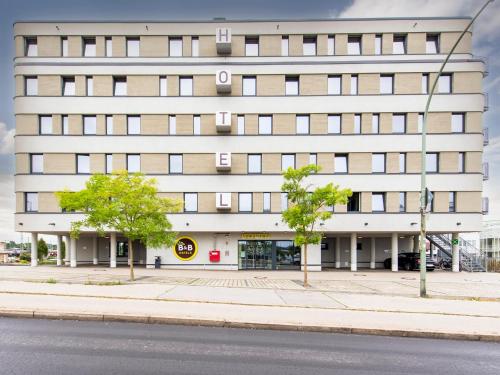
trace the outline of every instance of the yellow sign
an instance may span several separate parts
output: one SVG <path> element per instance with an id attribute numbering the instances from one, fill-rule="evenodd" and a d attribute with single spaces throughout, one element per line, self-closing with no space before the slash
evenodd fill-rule
<path id="1" fill-rule="evenodd" d="M 189 261 L 193 259 L 197 254 L 198 246 L 195 240 L 186 236 L 184 236 L 177 239 L 174 244 L 173 249 L 174 254 L 179 260 L 184 261 Z"/>
<path id="2" fill-rule="evenodd" d="M 266 239 L 270 238 L 270 234 L 268 233 L 243 233 L 241 236 L 242 239 Z"/>

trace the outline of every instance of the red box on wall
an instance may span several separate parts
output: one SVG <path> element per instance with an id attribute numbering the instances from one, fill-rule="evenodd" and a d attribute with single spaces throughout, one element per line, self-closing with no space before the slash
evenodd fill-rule
<path id="1" fill-rule="evenodd" d="M 210 250 L 209 253 L 209 261 L 212 262 L 220 262 L 220 250 Z"/>

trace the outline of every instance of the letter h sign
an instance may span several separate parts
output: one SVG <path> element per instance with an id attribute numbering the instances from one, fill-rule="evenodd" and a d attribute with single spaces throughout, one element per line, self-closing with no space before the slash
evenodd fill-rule
<path id="1" fill-rule="evenodd" d="M 226 55 L 231 53 L 231 29 L 229 28 L 216 28 L 216 47 L 217 53 L 222 55 Z"/>

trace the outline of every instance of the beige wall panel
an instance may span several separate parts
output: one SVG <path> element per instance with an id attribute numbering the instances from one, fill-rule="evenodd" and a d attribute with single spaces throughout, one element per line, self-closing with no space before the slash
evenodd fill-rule
<path id="1" fill-rule="evenodd" d="M 347 211 L 347 205 L 341 204 L 343 205 L 335 205 L 334 208 L 334 212 L 337 213 L 346 213 Z"/>
<path id="2" fill-rule="evenodd" d="M 308 165 L 309 163 L 309 158 L 310 154 L 308 153 L 297 153 L 296 156 L 296 168 L 300 168 Z"/>
<path id="3" fill-rule="evenodd" d="M 37 115 L 32 115 L 16 114 L 16 135 L 37 135 L 39 132 L 39 120 Z"/>
<path id="4" fill-rule="evenodd" d="M 183 51 L 182 55 L 185 57 L 188 57 L 192 55 L 191 46 L 191 36 L 184 36 L 182 37 L 183 45 Z"/>
<path id="5" fill-rule="evenodd" d="M 272 154 L 263 154 L 262 157 L 262 173 L 264 174 L 277 173 L 281 173 L 281 154 L 274 153 Z"/>
<path id="6" fill-rule="evenodd" d="M 106 133 L 106 116 L 104 115 L 96 115 L 96 134 L 99 135 L 105 135 Z"/>
<path id="7" fill-rule="evenodd" d="M 382 35 L 382 54 L 392 54 L 393 52 L 393 34 L 391 33 L 385 33 L 383 34 Z"/>
<path id="8" fill-rule="evenodd" d="M 441 152 L 439 156 L 439 172 L 442 173 L 458 173 L 458 152 Z"/>
<path id="9" fill-rule="evenodd" d="M 350 90 L 351 84 L 350 86 L 351 75 L 349 74 L 342 74 L 341 89 L 341 94 L 344 95 L 350 95 Z"/>
<path id="10" fill-rule="evenodd" d="M 341 133 L 344 134 L 353 134 L 354 132 L 354 114 L 350 113 L 343 113 L 341 119 Z"/>
<path id="11" fill-rule="evenodd" d="M 193 115 L 186 115 L 182 114 L 184 115 L 177 115 L 176 118 L 176 129 L 177 135 L 192 135 L 193 133 Z"/>
<path id="12" fill-rule="evenodd" d="M 83 122 L 82 115 L 68 115 L 69 136 L 70 135 L 82 135 L 83 133 Z"/>
<path id="13" fill-rule="evenodd" d="M 425 54 L 426 52 L 426 33 L 408 33 L 407 38 L 407 46 L 408 54 Z"/>
<path id="14" fill-rule="evenodd" d="M 295 126 L 296 120 L 294 114 L 273 114 L 273 135 L 292 134 L 296 134 L 296 124 Z"/>
<path id="15" fill-rule="evenodd" d="M 335 37 L 335 55 L 347 55 L 347 38 L 348 38 L 347 34 L 336 34 Z"/>
<path id="16" fill-rule="evenodd" d="M 388 134 L 392 133 L 392 113 L 380 113 L 379 122 L 379 132 L 382 134 Z"/>
<path id="17" fill-rule="evenodd" d="M 112 165 L 113 169 L 113 172 L 125 170 L 127 169 L 126 154 L 114 154 L 112 155 L 113 161 Z"/>
<path id="18" fill-rule="evenodd" d="M 289 35 L 289 56 L 302 56 L 303 54 L 303 35 L 298 35 L 294 34 L 296 35 Z"/>
<path id="19" fill-rule="evenodd" d="M 127 133 L 127 119 L 126 115 L 113 115 L 113 134 L 116 135 L 126 135 Z M 141 126 L 142 128 L 142 123 Z"/>
<path id="20" fill-rule="evenodd" d="M 15 46 L 15 57 L 24 57 L 25 53 L 25 46 L 24 37 L 22 36 L 15 36 L 14 40 Z"/>
<path id="21" fill-rule="evenodd" d="M 321 168 L 320 174 L 321 173 L 333 173 L 334 171 L 334 154 L 332 153 L 318 153 L 317 156 L 317 163 Z"/>
<path id="22" fill-rule="evenodd" d="M 244 56 L 245 54 L 245 36 L 239 35 L 233 35 L 232 38 L 232 51 L 231 55 L 234 56 Z"/>
<path id="23" fill-rule="evenodd" d="M 147 76 L 143 75 L 139 76 L 132 75 L 127 77 L 127 92 L 128 96 L 159 96 L 159 76 Z"/>
<path id="24" fill-rule="evenodd" d="M 112 39 L 112 56 L 115 57 L 125 57 L 126 55 L 126 40 L 125 36 L 113 36 Z"/>
<path id="25" fill-rule="evenodd" d="M 25 94 L 25 80 L 24 76 L 17 75 L 15 78 L 15 95 L 18 96 L 24 96 Z"/>
<path id="26" fill-rule="evenodd" d="M 15 155 L 16 163 L 16 168 L 15 173 L 22 174 L 26 174 L 30 173 L 30 155 L 28 154 L 17 154 Z"/>
<path id="27" fill-rule="evenodd" d="M 232 153 L 231 158 L 231 174 L 247 174 L 247 154 L 238 154 Z"/>
<path id="28" fill-rule="evenodd" d="M 201 115 L 201 134 L 204 135 L 213 135 L 217 134 L 217 132 L 215 126 L 215 115 L 211 114 L 205 114 Z"/>
<path id="29" fill-rule="evenodd" d="M 273 213 L 277 213 L 281 212 L 281 193 L 277 192 L 272 192 L 271 195 L 271 212 Z"/>
<path id="30" fill-rule="evenodd" d="M 299 81 L 300 95 L 327 95 L 327 75 L 322 75 L 318 74 L 312 75 L 300 75 Z"/>
<path id="31" fill-rule="evenodd" d="M 327 115 L 325 114 L 311 114 L 310 117 L 310 134 L 327 134 Z"/>
<path id="32" fill-rule="evenodd" d="M 173 76 L 173 75 L 167 77 L 167 92 L 168 96 L 179 96 L 179 76 Z"/>
<path id="33" fill-rule="evenodd" d="M 168 57 L 168 36 L 161 36 L 157 35 L 153 36 L 144 36 L 144 35 L 140 37 L 140 57 Z"/>
<path id="34" fill-rule="evenodd" d="M 231 208 L 230 212 L 233 213 L 239 212 L 238 211 L 238 193 L 234 192 L 232 193 L 231 194 Z"/>
<path id="35" fill-rule="evenodd" d="M 482 116 L 483 116 L 482 112 L 467 112 L 466 115 L 465 125 L 465 129 L 467 133 L 482 133 L 483 129 L 482 120 Z"/>
<path id="36" fill-rule="evenodd" d="M 420 192 L 407 192 L 406 195 L 406 212 L 419 212 L 420 206 Z"/>
<path id="37" fill-rule="evenodd" d="M 481 192 L 457 192 L 456 203 L 456 212 L 474 212 L 478 213 L 482 212 L 482 197 Z"/>
<path id="38" fill-rule="evenodd" d="M 432 194 L 434 194 L 433 201 L 433 212 L 448 212 L 448 192 L 445 192 L 439 191 Z"/>
<path id="39" fill-rule="evenodd" d="M 427 128 L 428 133 L 451 133 L 451 112 L 432 112 L 428 113 L 427 122 L 428 125 Z"/>
<path id="40" fill-rule="evenodd" d="M 198 212 L 206 213 L 209 212 L 216 212 L 215 201 L 215 193 L 208 192 L 204 192 L 202 193 L 198 193 Z"/>
<path id="41" fill-rule="evenodd" d="M 451 49 L 456 42 L 460 35 L 460 32 L 443 32 L 440 36 L 440 53 L 449 53 Z M 469 32 L 464 35 L 464 37 L 458 45 L 454 52 L 455 53 L 471 53 L 472 49 L 472 40 L 471 33 Z"/>
<path id="42" fill-rule="evenodd" d="M 147 174 L 168 174 L 168 154 L 141 154 L 140 158 L 141 160 L 141 172 Z"/>
<path id="43" fill-rule="evenodd" d="M 418 113 L 412 112 L 414 113 L 407 113 L 407 133 L 418 133 Z"/>
<path id="44" fill-rule="evenodd" d="M 215 75 L 195 75 L 193 78 L 193 92 L 194 96 L 217 96 L 216 86 L 215 81 Z"/>
<path id="45" fill-rule="evenodd" d="M 93 77 L 94 92 L 94 96 L 113 96 L 113 77 L 109 75 L 97 75 Z"/>
<path id="46" fill-rule="evenodd" d="M 146 135 L 164 135 L 168 134 L 168 119 L 169 121 L 168 115 L 141 115 L 141 134 Z"/>
<path id="47" fill-rule="evenodd" d="M 482 173 L 482 152 L 467 152 L 465 156 L 466 157 L 465 164 L 465 171 L 468 173 Z"/>
<path id="48" fill-rule="evenodd" d="M 101 173 L 105 173 L 105 154 L 90 154 L 90 173 L 94 174 Z"/>
<path id="49" fill-rule="evenodd" d="M 372 212 L 372 193 L 370 192 L 361 192 L 361 212 Z"/>
<path id="50" fill-rule="evenodd" d="M 82 39 L 80 36 L 68 36 L 68 56 L 71 57 L 81 57 L 83 52 Z"/>
<path id="51" fill-rule="evenodd" d="M 375 74 L 369 73 L 371 74 L 359 74 L 358 79 L 358 86 L 359 94 L 363 95 L 364 94 L 371 94 L 371 95 L 380 93 L 380 74 Z"/>
<path id="52" fill-rule="evenodd" d="M 96 39 L 96 56 L 99 57 L 104 57 L 105 55 L 105 37 L 103 36 L 97 36 Z"/>
<path id="53" fill-rule="evenodd" d="M 372 162 L 371 157 L 371 153 L 349 153 L 348 158 L 348 168 L 350 174 L 363 173 L 371 173 L 371 164 Z"/>
<path id="54" fill-rule="evenodd" d="M 184 174 L 216 174 L 215 163 L 215 156 L 214 152 L 209 154 L 184 154 L 183 159 L 183 166 Z"/>
<path id="55" fill-rule="evenodd" d="M 38 75 L 38 96 L 61 96 L 62 87 L 61 80 L 60 76 L 52 75 Z"/>
<path id="56" fill-rule="evenodd" d="M 52 116 L 53 126 L 53 134 L 58 135 L 62 134 L 62 119 L 61 115 L 54 115 Z"/>
<path id="57" fill-rule="evenodd" d="M 387 153 L 386 156 L 386 172 L 389 173 L 399 173 L 399 153 Z"/>
<path id="58" fill-rule="evenodd" d="M 85 76 L 77 75 L 79 76 L 75 76 L 75 95 L 78 96 L 86 96 L 86 78 Z"/>
<path id="59" fill-rule="evenodd" d="M 422 73 L 396 73 L 395 76 L 394 94 L 420 94 L 421 90 L 421 85 Z"/>
<path id="60" fill-rule="evenodd" d="M 481 72 L 455 72 L 453 75 L 453 80 L 452 87 L 453 93 L 483 93 L 482 85 L 483 75 Z"/>
<path id="61" fill-rule="evenodd" d="M 231 94 L 231 96 L 242 96 L 242 75 L 232 75 Z"/>
<path id="62" fill-rule="evenodd" d="M 212 57 L 217 56 L 216 45 L 215 40 L 215 36 L 199 36 L 199 53 L 201 57 Z"/>
<path id="63" fill-rule="evenodd" d="M 361 133 L 364 134 L 371 134 L 372 132 L 372 119 L 373 115 L 369 113 L 362 113 L 361 116 Z"/>
<path id="64" fill-rule="evenodd" d="M 387 192 L 386 195 L 386 212 L 399 212 L 399 192 Z"/>
<path id="65" fill-rule="evenodd" d="M 365 55 L 374 55 L 375 51 L 375 34 L 369 33 L 367 34 L 362 34 L 362 54 Z"/>
<path id="66" fill-rule="evenodd" d="M 16 212 L 24 212 L 25 210 L 24 197 L 24 193 L 22 192 L 16 192 Z"/>
<path id="67" fill-rule="evenodd" d="M 42 192 L 38 193 L 38 212 L 60 212 L 61 210 L 58 199 L 57 198 L 53 192 Z"/>
<path id="68" fill-rule="evenodd" d="M 253 207 L 253 212 L 258 213 L 264 212 L 263 211 L 263 193 L 261 192 L 254 192 L 252 197 L 253 201 L 252 203 Z"/>
<path id="69" fill-rule="evenodd" d="M 285 75 L 257 75 L 257 96 L 268 96 L 285 95 Z"/>
<path id="70" fill-rule="evenodd" d="M 76 159 L 75 154 L 48 154 L 44 154 L 43 166 L 45 174 L 76 174 Z"/>
<path id="71" fill-rule="evenodd" d="M 258 134 L 258 115 L 251 114 L 247 114 L 246 116 L 245 114 L 245 134 L 252 135 Z"/>
<path id="72" fill-rule="evenodd" d="M 421 171 L 421 154 L 417 152 L 408 152 L 406 155 L 406 167 L 407 173 L 420 173 Z"/>
<path id="73" fill-rule="evenodd" d="M 57 57 L 61 56 L 62 49 L 61 48 L 61 40 L 59 36 L 38 36 L 37 39 L 38 56 L 43 57 Z"/>
<path id="74" fill-rule="evenodd" d="M 281 56 L 281 35 L 261 35 L 259 39 L 259 56 Z"/>
<path id="75" fill-rule="evenodd" d="M 328 54 L 328 35 L 326 34 L 320 34 L 318 35 L 317 36 L 317 51 L 316 51 L 318 56 L 324 56 Z"/>

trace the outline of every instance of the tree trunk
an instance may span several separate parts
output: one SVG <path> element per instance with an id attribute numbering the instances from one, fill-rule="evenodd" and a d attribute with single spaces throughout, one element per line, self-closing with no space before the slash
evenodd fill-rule
<path id="1" fill-rule="evenodd" d="M 304 283 L 304 287 L 308 287 L 308 282 L 307 265 L 307 243 L 305 243 L 304 246 Z"/>
<path id="2" fill-rule="evenodd" d="M 128 240 L 129 254 L 129 259 L 130 277 L 130 281 L 135 281 L 134 274 L 134 263 L 133 265 L 134 257 L 132 240 L 130 239 Z"/>

